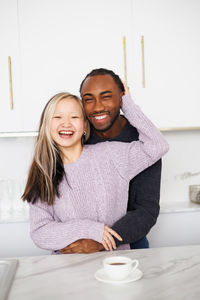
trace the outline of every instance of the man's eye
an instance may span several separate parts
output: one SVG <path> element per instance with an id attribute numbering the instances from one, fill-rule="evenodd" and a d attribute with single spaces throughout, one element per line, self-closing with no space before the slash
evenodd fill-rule
<path id="1" fill-rule="evenodd" d="M 106 95 L 102 98 L 107 99 L 111 98 L 111 96 L 110 95 Z"/>
<path id="2" fill-rule="evenodd" d="M 88 98 L 84 99 L 84 102 L 92 102 L 93 100 L 93 98 Z"/>

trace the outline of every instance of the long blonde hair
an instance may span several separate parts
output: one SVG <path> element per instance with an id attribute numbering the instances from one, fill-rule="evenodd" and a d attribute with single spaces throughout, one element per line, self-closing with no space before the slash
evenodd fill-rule
<path id="1" fill-rule="evenodd" d="M 86 117 L 83 107 L 82 102 L 79 97 L 76 96 L 69 93 L 63 92 L 64 93 L 59 93 L 52 97 L 47 103 L 42 113 L 40 121 L 38 136 L 36 142 L 34 154 L 32 163 L 30 168 L 26 185 L 25 190 L 22 196 L 22 199 L 32 203 L 34 203 L 39 199 L 42 201 L 46 202 L 51 206 L 54 202 L 54 198 L 55 194 L 59 197 L 59 184 L 63 178 L 65 173 L 62 160 L 60 151 L 58 147 L 51 137 L 50 132 L 50 122 L 52 118 L 57 104 L 60 100 L 68 98 L 72 98 L 76 100 L 80 105 L 82 109 L 83 114 L 86 125 L 86 134 L 82 138 L 82 143 L 86 142 L 90 134 L 90 130 L 89 123 Z"/>

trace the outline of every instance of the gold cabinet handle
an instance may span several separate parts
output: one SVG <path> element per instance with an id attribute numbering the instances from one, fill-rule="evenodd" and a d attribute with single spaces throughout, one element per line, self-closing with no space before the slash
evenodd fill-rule
<path id="1" fill-rule="evenodd" d="M 126 53 L 126 38 L 127 37 L 123 36 L 123 43 L 124 57 L 124 80 L 127 85 L 127 68 Z"/>
<path id="2" fill-rule="evenodd" d="M 12 57 L 8 56 L 8 63 L 9 75 L 9 79 L 10 95 L 10 105 L 12 111 L 13 109 L 13 93 L 12 82 L 12 78 L 11 63 L 11 58 Z"/>
<path id="3" fill-rule="evenodd" d="M 144 36 L 141 36 L 141 42 L 142 56 L 142 85 L 144 89 L 145 87 L 145 65 L 144 50 Z"/>

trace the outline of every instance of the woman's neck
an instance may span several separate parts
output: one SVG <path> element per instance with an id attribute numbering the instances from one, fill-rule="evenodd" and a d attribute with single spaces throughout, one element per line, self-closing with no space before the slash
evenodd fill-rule
<path id="1" fill-rule="evenodd" d="M 80 144 L 77 144 L 72 147 L 68 147 L 64 148 L 61 149 L 63 164 L 66 164 L 74 162 L 79 159 L 80 156 L 82 152 L 83 148 L 84 147 Z"/>

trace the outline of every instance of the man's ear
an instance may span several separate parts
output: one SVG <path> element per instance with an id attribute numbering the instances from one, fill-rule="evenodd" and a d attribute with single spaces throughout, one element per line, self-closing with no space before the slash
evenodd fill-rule
<path id="1" fill-rule="evenodd" d="M 122 106 L 122 97 L 125 93 L 126 92 L 121 92 L 120 95 L 120 109 Z"/>

